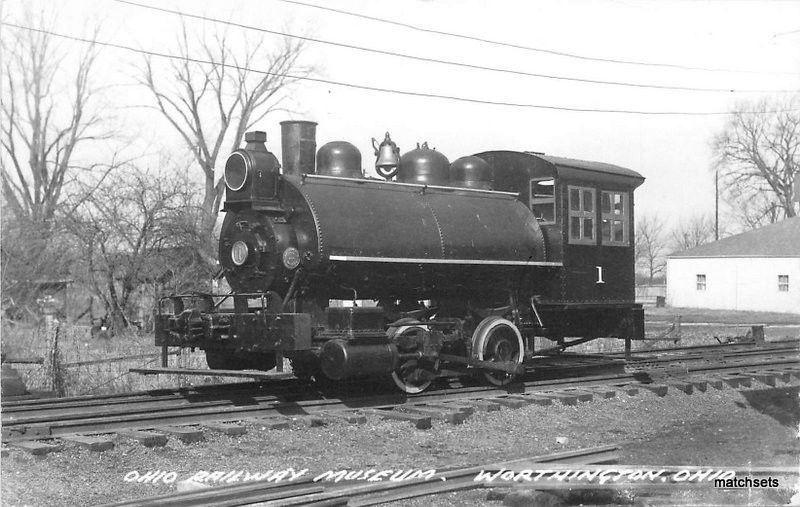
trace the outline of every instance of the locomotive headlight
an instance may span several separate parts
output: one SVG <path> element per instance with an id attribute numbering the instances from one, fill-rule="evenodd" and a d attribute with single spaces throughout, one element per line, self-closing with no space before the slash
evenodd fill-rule
<path id="1" fill-rule="evenodd" d="M 301 261 L 300 254 L 297 248 L 290 247 L 283 251 L 282 259 L 284 265 L 287 269 L 292 270 L 298 267 Z"/>
<path id="2" fill-rule="evenodd" d="M 231 258 L 234 264 L 238 266 L 243 265 L 246 261 L 248 257 L 249 253 L 249 249 L 247 245 L 244 241 L 237 241 L 232 245 L 231 252 Z"/>
<path id="3" fill-rule="evenodd" d="M 243 153 L 237 151 L 231 154 L 227 159 L 224 171 L 224 179 L 227 187 L 232 191 L 239 191 L 244 187 L 247 180 L 249 162 Z"/>

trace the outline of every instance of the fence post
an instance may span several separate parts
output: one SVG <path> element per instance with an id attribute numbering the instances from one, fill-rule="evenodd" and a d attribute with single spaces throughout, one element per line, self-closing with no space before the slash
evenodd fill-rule
<path id="1" fill-rule="evenodd" d="M 60 325 L 59 321 L 54 317 L 52 313 L 45 314 L 45 332 L 47 347 L 47 352 L 44 359 L 44 367 L 47 385 L 46 388 L 52 390 L 60 397 L 65 396 L 65 383 L 63 362 L 59 345 Z"/>

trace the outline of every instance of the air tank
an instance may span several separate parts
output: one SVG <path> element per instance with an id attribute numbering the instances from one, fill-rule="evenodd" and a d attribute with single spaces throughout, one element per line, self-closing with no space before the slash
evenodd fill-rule
<path id="1" fill-rule="evenodd" d="M 449 180 L 449 161 L 445 155 L 433 149 L 428 148 L 427 143 L 423 143 L 423 145 L 402 155 L 397 178 L 399 182 L 433 185 L 447 185 Z"/>
<path id="2" fill-rule="evenodd" d="M 356 178 L 363 178 L 361 152 L 352 144 L 345 141 L 333 141 L 322 146 L 317 153 L 317 174 L 328 176 Z"/>
<path id="3" fill-rule="evenodd" d="M 475 156 L 465 156 L 456 160 L 451 164 L 449 169 L 450 185 L 456 187 L 480 189 L 491 190 L 493 181 L 493 168 L 484 160 Z"/>

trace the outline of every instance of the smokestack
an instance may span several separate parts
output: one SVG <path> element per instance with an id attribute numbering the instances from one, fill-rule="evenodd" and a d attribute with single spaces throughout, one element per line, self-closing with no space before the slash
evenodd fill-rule
<path id="1" fill-rule="evenodd" d="M 299 176 L 303 174 L 313 174 L 315 170 L 316 141 L 315 136 L 317 123 L 310 121 L 281 121 L 283 174 Z"/>

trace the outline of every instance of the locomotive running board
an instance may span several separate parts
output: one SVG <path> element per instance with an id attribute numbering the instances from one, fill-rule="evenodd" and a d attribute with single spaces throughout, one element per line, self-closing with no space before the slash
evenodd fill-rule
<path id="1" fill-rule="evenodd" d="M 560 267 L 564 264 L 560 262 L 534 261 L 495 260 L 475 259 L 448 259 L 426 258 L 404 258 L 382 257 L 357 256 L 330 255 L 329 260 L 334 261 L 357 262 L 407 263 L 414 264 L 464 264 L 487 265 L 500 265 L 533 266 Z"/>
<path id="2" fill-rule="evenodd" d="M 229 377 L 250 378 L 260 380 L 281 380 L 293 378 L 293 374 L 286 372 L 269 373 L 264 371 L 246 370 L 195 369 L 160 367 L 153 367 L 151 368 L 131 368 L 129 372 L 147 375 L 170 374 L 193 376 L 216 376 Z"/>

